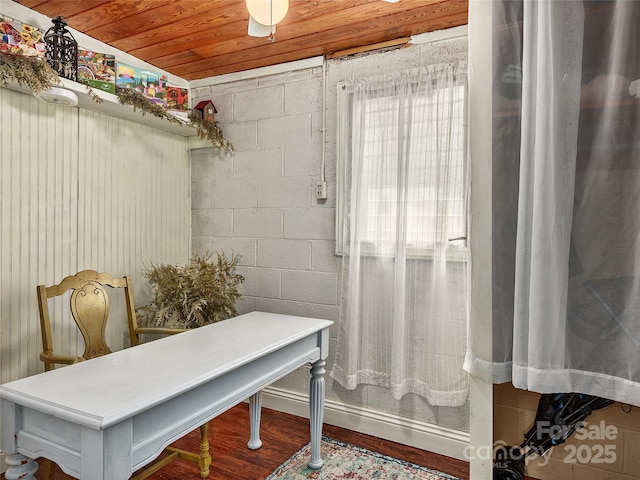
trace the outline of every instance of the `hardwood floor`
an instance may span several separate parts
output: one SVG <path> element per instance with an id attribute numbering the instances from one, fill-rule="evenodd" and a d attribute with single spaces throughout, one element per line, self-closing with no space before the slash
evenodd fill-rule
<path id="1" fill-rule="evenodd" d="M 248 405 L 243 403 L 231 409 L 210 422 L 210 449 L 212 457 L 210 480 L 262 480 L 298 450 L 309 442 L 309 423 L 307 419 L 263 408 L 261 422 L 261 438 L 264 446 L 254 452 L 246 447 L 249 430 L 249 420 Z M 418 464 L 456 476 L 464 480 L 469 480 L 469 472 L 468 463 L 363 434 L 324 424 L 323 433 L 335 439 Z M 200 476 L 196 465 L 182 460 L 174 460 L 171 464 L 149 477 L 149 480 L 198 480 Z M 177 442 L 176 446 L 196 451 L 199 443 L 199 434 L 196 430 Z M 69 480 L 73 478 L 57 470 L 54 480 Z M 41 480 L 37 472 L 36 477 Z"/>

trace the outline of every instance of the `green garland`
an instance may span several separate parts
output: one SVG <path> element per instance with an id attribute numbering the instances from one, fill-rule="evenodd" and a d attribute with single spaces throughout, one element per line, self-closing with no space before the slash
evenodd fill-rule
<path id="1" fill-rule="evenodd" d="M 87 93 L 92 99 L 94 102 L 100 104 L 104 102 L 102 98 L 97 95 L 89 83 L 87 79 L 82 78 L 78 78 L 78 82 L 83 84 Z"/>
<path id="2" fill-rule="evenodd" d="M 42 58 L 11 55 L 0 52 L 0 86 L 8 86 L 11 81 L 22 87 L 28 87 L 36 95 L 61 83 L 60 79 L 54 70 Z M 234 147 L 224 136 L 219 126 L 203 120 L 194 115 L 192 111 L 189 116 L 190 122 L 180 119 L 137 91 L 116 86 L 116 95 L 120 104 L 133 106 L 134 111 L 140 110 L 143 115 L 149 113 L 159 118 L 178 124 L 195 128 L 199 138 L 207 140 L 214 146 L 232 152 Z M 84 80 L 78 79 L 85 86 L 88 93 L 96 103 L 104 102 Z"/>
<path id="3" fill-rule="evenodd" d="M 15 55 L 11 55 L 0 52 L 0 85 L 7 87 L 10 82 L 16 82 L 20 86 L 30 88 L 35 95 L 60 83 L 59 79 L 55 71 L 42 59 L 35 57 L 28 57 Z"/>
<path id="4" fill-rule="evenodd" d="M 228 140 L 224 138 L 223 133 L 220 127 L 204 120 L 195 115 L 193 110 L 189 115 L 189 123 L 173 115 L 166 110 L 149 99 L 139 92 L 135 90 L 116 86 L 116 95 L 121 104 L 133 106 L 134 111 L 140 109 L 143 116 L 147 113 L 180 125 L 191 126 L 196 129 L 198 137 L 204 140 L 208 140 L 212 144 L 229 152 L 233 152 L 233 146 Z"/>
<path id="5" fill-rule="evenodd" d="M 132 89 L 124 88 L 116 86 L 116 95 L 121 104 L 133 106 L 134 111 L 140 109 L 143 115 L 149 113 L 159 118 L 165 119 L 173 123 L 195 127 L 198 137 L 204 140 L 208 140 L 212 144 L 229 152 L 233 152 L 233 145 L 224 137 L 220 127 L 204 120 L 195 115 L 193 111 L 189 114 L 189 123 L 173 115 L 149 99 L 139 92 Z"/>
<path id="6" fill-rule="evenodd" d="M 203 119 L 196 115 L 192 109 L 189 115 L 189 119 L 192 126 L 196 129 L 198 137 L 203 140 L 207 140 L 215 146 L 223 149 L 230 153 L 234 151 L 233 145 L 228 140 L 224 138 L 223 133 L 219 126 Z"/>
<path id="7" fill-rule="evenodd" d="M 163 108 L 152 101 L 136 90 L 116 86 L 115 93 L 120 104 L 133 106 L 134 111 L 140 110 L 143 116 L 149 113 L 154 116 L 170 121 L 172 123 L 183 125 L 188 125 L 188 123 L 169 113 Z"/>

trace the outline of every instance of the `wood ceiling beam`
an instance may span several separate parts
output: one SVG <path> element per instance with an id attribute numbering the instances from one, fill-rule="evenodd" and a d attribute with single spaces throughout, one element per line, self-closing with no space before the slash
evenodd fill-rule
<path id="1" fill-rule="evenodd" d="M 351 55 L 377 50 L 393 47 L 405 45 L 411 40 L 411 37 L 398 38 L 398 39 L 365 46 L 354 48 L 349 49 L 340 51 L 327 55 L 328 59 L 338 58 Z"/>

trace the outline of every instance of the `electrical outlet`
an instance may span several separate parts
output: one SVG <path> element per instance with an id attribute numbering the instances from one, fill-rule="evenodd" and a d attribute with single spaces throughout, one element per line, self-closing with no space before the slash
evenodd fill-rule
<path id="1" fill-rule="evenodd" d="M 327 182 L 325 181 L 319 181 L 316 185 L 316 199 L 322 200 L 327 198 Z"/>

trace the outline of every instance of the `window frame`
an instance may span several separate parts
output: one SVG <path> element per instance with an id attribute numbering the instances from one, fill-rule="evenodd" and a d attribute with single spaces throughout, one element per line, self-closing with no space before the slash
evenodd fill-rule
<path id="1" fill-rule="evenodd" d="M 352 118 L 352 113 L 349 107 L 352 93 L 346 92 L 347 82 L 342 81 L 337 84 L 337 113 L 336 158 L 337 162 L 336 169 L 336 202 L 335 233 L 336 237 L 335 250 L 336 257 L 345 255 L 344 233 L 345 199 L 347 194 L 346 189 L 348 173 L 348 161 L 350 157 L 349 152 L 351 141 L 350 135 Z M 447 248 L 447 261 L 467 262 L 468 258 L 468 194 L 464 200 L 465 210 L 464 215 L 465 235 L 448 240 L 465 243 L 457 248 Z M 407 259 L 433 259 L 436 247 L 416 248 L 407 247 L 406 253 Z M 386 253 L 378 250 L 377 248 L 360 244 L 360 254 L 364 256 L 389 257 L 396 256 L 393 252 Z M 468 98 L 468 90 L 464 89 L 467 93 L 463 101 L 463 122 L 466 126 L 466 121 Z M 469 173 L 466 159 L 463 163 L 463 184 L 467 186 Z M 468 132 L 464 139 L 464 146 L 465 156 L 468 156 L 467 146 L 468 142 Z"/>

